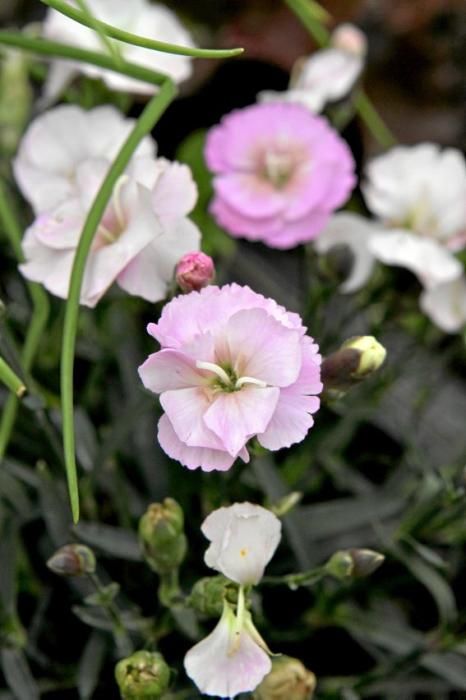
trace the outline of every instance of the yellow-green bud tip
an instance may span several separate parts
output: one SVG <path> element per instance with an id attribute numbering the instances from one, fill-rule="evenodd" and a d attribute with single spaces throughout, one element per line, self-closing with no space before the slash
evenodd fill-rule
<path id="1" fill-rule="evenodd" d="M 169 686 L 170 678 L 170 670 L 162 655 L 158 653 L 141 650 L 118 662 L 115 668 L 115 677 L 120 690 L 122 700 L 155 700 L 163 695 Z"/>
<path id="2" fill-rule="evenodd" d="M 362 378 L 378 370 L 382 365 L 386 357 L 386 349 L 372 336 L 359 336 L 361 337 L 352 338 L 346 341 L 341 347 L 356 350 L 360 353 L 359 360 L 359 364 L 356 370 L 352 375 L 356 378 Z"/>

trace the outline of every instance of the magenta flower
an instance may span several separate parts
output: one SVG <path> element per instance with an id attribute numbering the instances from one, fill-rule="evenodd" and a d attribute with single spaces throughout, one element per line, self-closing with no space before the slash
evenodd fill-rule
<path id="1" fill-rule="evenodd" d="M 303 105 L 283 103 L 267 103 L 235 111 L 223 118 L 222 123 L 211 130 L 207 138 L 205 154 L 208 167 L 215 173 L 214 184 L 215 196 L 210 209 L 218 223 L 233 235 L 264 243 L 275 248 L 286 249 L 316 238 L 327 222 L 331 213 L 346 202 L 355 184 L 354 160 L 346 144 L 324 118 L 313 115 Z"/>
<path id="2" fill-rule="evenodd" d="M 138 370 L 145 387 L 159 395 L 164 414 L 159 421 L 158 438 L 161 446 L 168 455 L 191 469 L 200 467 L 205 471 L 229 469 L 237 457 L 248 462 L 247 442 L 254 437 L 267 449 L 277 450 L 303 440 L 313 423 L 312 415 L 319 407 L 321 357 L 313 340 L 308 336 L 299 316 L 245 287 L 234 284 L 221 287 L 209 286 L 200 291 L 177 297 L 165 306 L 159 322 L 149 324 L 148 331 L 161 345 L 161 350 L 151 355 Z"/>

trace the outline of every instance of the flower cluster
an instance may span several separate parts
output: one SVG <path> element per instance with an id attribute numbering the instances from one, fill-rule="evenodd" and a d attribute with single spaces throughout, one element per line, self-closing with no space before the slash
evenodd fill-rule
<path id="1" fill-rule="evenodd" d="M 319 407 L 321 357 L 313 340 L 308 336 L 299 316 L 245 287 L 233 284 L 222 287 L 211 286 L 174 299 L 164 307 L 159 323 L 149 323 L 148 332 L 161 344 L 161 350 L 151 355 L 138 370 L 146 388 L 159 395 L 164 414 L 159 421 L 158 432 L 159 442 L 166 453 L 192 470 L 199 467 L 206 471 L 229 469 L 237 457 L 247 462 L 249 458 L 247 443 L 255 436 L 261 445 L 271 450 L 277 450 L 302 440 L 313 423 L 312 415 Z"/>
<path id="2" fill-rule="evenodd" d="M 24 137 L 14 164 L 15 177 L 24 195 L 32 204 L 37 217 L 24 235 L 23 248 L 26 260 L 20 267 L 24 276 L 31 280 L 40 282 L 53 294 L 66 298 L 76 249 L 88 211 L 111 163 L 133 126 L 133 120 L 125 118 L 112 106 L 99 107 L 87 112 L 76 106 L 66 105 L 48 111 L 31 124 Z M 81 294 L 81 303 L 93 307 L 115 280 L 123 290 L 153 302 L 164 298 L 173 276 L 175 265 L 186 252 L 198 250 L 200 243 L 200 232 L 187 216 L 194 207 L 197 197 L 197 189 L 187 166 L 155 158 L 155 143 L 147 136 L 135 152 L 126 172 L 118 180 L 95 237 L 87 262 Z"/>
<path id="3" fill-rule="evenodd" d="M 456 332 L 466 323 L 466 283 L 461 262 L 454 255 L 466 246 L 466 164 L 461 152 L 452 148 L 442 150 L 435 144 L 426 143 L 411 147 L 399 146 L 376 158 L 368 164 L 363 190 L 366 203 L 374 218 L 370 220 L 356 214 L 346 213 L 336 214 L 315 242 L 318 252 L 325 252 L 336 245 L 348 245 L 353 253 L 355 261 L 351 274 L 342 287 L 343 292 L 352 292 L 364 285 L 372 272 L 375 258 L 386 264 L 405 267 L 417 276 L 424 289 L 420 301 L 421 307 L 439 327 L 448 332 Z"/>
<path id="4" fill-rule="evenodd" d="M 205 152 L 207 164 L 215 174 L 213 182 L 215 194 L 210 210 L 219 224 L 227 229 L 232 235 L 263 242 L 274 248 L 286 249 L 314 239 L 326 224 L 332 212 L 346 202 L 355 184 L 354 161 L 348 146 L 323 118 L 315 116 L 299 104 L 278 103 L 257 105 L 230 113 L 208 133 Z"/>
<path id="5" fill-rule="evenodd" d="M 241 693 L 254 690 L 271 669 L 271 663 L 267 646 L 254 625 L 250 611 L 246 608 L 244 588 L 257 584 L 262 577 L 266 566 L 272 557 L 279 543 L 281 535 L 281 523 L 273 513 L 259 506 L 245 502 L 218 509 L 208 516 L 202 526 L 202 531 L 211 543 L 205 554 L 205 564 L 239 585 L 236 615 L 230 603 L 224 600 L 222 616 L 214 630 L 205 638 L 188 651 L 184 661 L 186 672 L 203 694 L 231 698 Z"/>

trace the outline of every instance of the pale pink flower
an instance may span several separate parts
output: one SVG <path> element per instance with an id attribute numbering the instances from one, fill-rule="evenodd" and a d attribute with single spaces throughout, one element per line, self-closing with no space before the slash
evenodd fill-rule
<path id="1" fill-rule="evenodd" d="M 61 105 L 38 116 L 29 126 L 21 141 L 18 152 L 13 164 L 15 178 L 24 196 L 30 203 L 37 214 L 48 211 L 65 201 L 78 195 L 78 181 L 82 179 L 82 172 L 89 174 L 97 167 L 99 172 L 107 171 L 135 124 L 135 120 L 127 118 L 112 106 L 101 106 L 87 111 L 76 105 Z M 133 156 L 153 156 L 155 152 L 155 142 L 149 137 L 144 137 Z"/>
<path id="2" fill-rule="evenodd" d="M 59 107 L 33 123 L 25 137 L 15 164 L 15 173 L 22 190 L 32 201 L 39 215 L 26 232 L 23 241 L 25 261 L 20 267 L 22 274 L 30 280 L 42 283 L 53 294 L 66 299 L 76 249 L 90 207 L 111 163 L 111 158 L 123 141 L 132 124 L 111 108 L 98 108 L 88 113 L 74 107 Z M 93 307 L 115 280 L 126 291 L 152 301 L 163 299 L 172 280 L 176 263 L 183 254 L 199 247 L 200 237 L 198 229 L 187 217 L 196 203 L 197 191 L 188 166 L 150 157 L 154 150 L 154 143 L 149 138 L 138 149 L 139 156 L 133 158 L 124 175 L 118 180 L 93 242 L 86 266 L 81 293 L 81 303 Z M 108 138 L 105 128 L 108 122 Z"/>
<path id="3" fill-rule="evenodd" d="M 354 161 L 346 144 L 324 118 L 314 116 L 301 105 L 279 103 L 257 105 L 232 112 L 208 133 L 205 153 L 208 166 L 216 174 L 213 182 L 215 194 L 211 210 L 218 223 L 233 235 L 263 242 L 271 247 L 285 249 L 316 238 L 328 220 L 332 212 L 346 202 L 355 184 Z"/>
<path id="4" fill-rule="evenodd" d="M 178 263 L 176 267 L 176 281 L 181 290 L 185 292 L 198 291 L 212 282 L 215 276 L 215 268 L 214 263 L 211 257 L 202 252 L 190 252 L 183 256 Z"/>
<path id="5" fill-rule="evenodd" d="M 205 554 L 205 563 L 231 580 L 241 585 L 253 585 L 258 583 L 262 577 L 266 566 L 272 557 L 280 541 L 281 535 L 281 521 L 270 511 L 260 506 L 245 502 L 218 509 L 209 514 L 202 524 L 202 531 L 211 543 Z"/>
<path id="6" fill-rule="evenodd" d="M 268 102 L 289 102 L 301 104 L 315 113 L 320 113 L 327 103 L 336 101 L 346 96 L 351 90 L 360 76 L 364 66 L 367 47 L 367 41 L 364 33 L 355 26 L 350 24 L 343 24 L 336 28 L 331 37 L 329 47 L 317 51 L 307 58 L 299 60 L 293 69 L 289 89 L 283 92 L 265 91 L 258 94 L 259 101 Z"/>
<path id="7" fill-rule="evenodd" d="M 250 288 L 234 284 L 221 287 L 209 286 L 200 291 L 177 297 L 166 305 L 157 324 L 149 323 L 148 332 L 161 344 L 161 350 L 151 355 L 138 370 L 145 387 L 159 395 L 164 414 L 159 421 L 158 440 L 167 454 L 191 469 L 200 467 L 205 471 L 230 469 L 237 456 L 248 462 L 247 442 L 256 435 L 260 444 L 273 451 L 303 440 L 313 423 L 312 414 L 318 410 L 321 389 L 319 348 L 306 333 L 298 315 L 288 312 L 273 301 L 253 292 Z"/>
<path id="8" fill-rule="evenodd" d="M 151 3 L 147 0 L 87 0 L 87 6 L 95 18 L 132 33 L 149 38 L 189 47 L 194 47 L 192 38 L 173 12 L 162 4 Z M 55 100 L 69 81 L 78 73 L 83 73 L 93 78 L 102 78 L 111 89 L 125 92 L 151 94 L 158 90 L 157 86 L 108 70 L 80 62 L 53 60 L 45 88 L 46 101 Z M 178 84 L 191 76 L 191 57 L 159 52 L 117 41 L 111 40 L 124 60 L 145 66 L 157 72 L 165 73 Z M 45 38 L 96 51 L 103 51 L 100 37 L 91 29 L 81 25 L 55 10 L 49 8 L 43 26 L 43 34 Z M 68 0 L 69 4 L 76 7 L 77 3 Z"/>
<path id="9" fill-rule="evenodd" d="M 232 698 L 239 694 L 253 691 L 271 669 L 271 661 L 265 644 L 253 624 L 250 613 L 244 609 L 239 620 L 229 605 L 225 602 L 222 616 L 217 625 L 211 633 L 187 652 L 184 661 L 185 671 L 204 695 Z"/>

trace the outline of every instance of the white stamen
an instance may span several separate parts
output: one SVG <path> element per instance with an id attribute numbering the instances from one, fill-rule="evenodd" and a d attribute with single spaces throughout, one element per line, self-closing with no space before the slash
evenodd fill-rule
<path id="1" fill-rule="evenodd" d="M 112 200 L 116 216 L 119 226 L 123 229 L 126 223 L 124 213 L 122 208 L 121 199 L 121 193 L 122 187 L 126 184 L 129 179 L 128 175 L 125 174 L 120 176 L 116 183 L 114 187 Z"/>
<path id="2" fill-rule="evenodd" d="M 239 389 L 240 388 L 245 384 L 251 384 L 256 385 L 262 388 L 266 388 L 267 384 L 263 381 L 252 377 L 246 376 L 245 376 L 238 378 L 235 384 L 235 388 Z"/>
<path id="3" fill-rule="evenodd" d="M 196 368 L 202 369 L 213 372 L 215 374 L 226 384 L 229 385 L 231 384 L 231 379 L 222 367 L 214 363 L 200 361 L 196 361 Z"/>

